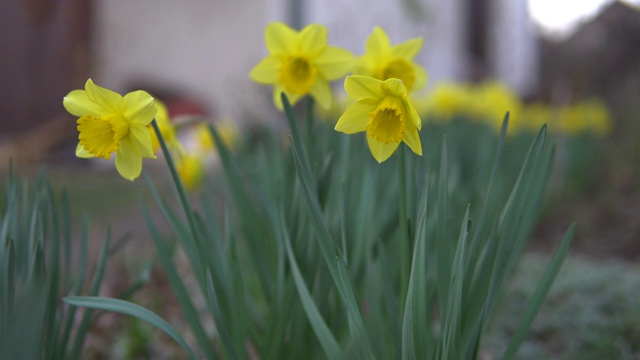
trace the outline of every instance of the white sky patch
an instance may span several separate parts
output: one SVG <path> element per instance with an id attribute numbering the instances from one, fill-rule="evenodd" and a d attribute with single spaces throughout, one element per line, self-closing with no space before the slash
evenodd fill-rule
<path id="1" fill-rule="evenodd" d="M 529 0 L 529 11 L 531 18 L 544 34 L 559 37 L 569 36 L 575 28 L 580 24 L 593 18 L 609 3 L 616 0 Z M 640 0 L 626 0 L 623 2 L 640 7 Z"/>

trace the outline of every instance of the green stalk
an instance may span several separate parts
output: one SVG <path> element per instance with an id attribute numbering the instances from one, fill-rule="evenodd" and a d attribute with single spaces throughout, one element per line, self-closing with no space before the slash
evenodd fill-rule
<path id="1" fill-rule="evenodd" d="M 406 171 L 405 148 L 401 145 L 399 148 L 399 163 L 400 168 L 398 173 L 399 175 L 399 192 L 398 196 L 399 216 L 400 242 L 400 256 L 401 278 L 401 304 L 405 304 L 407 291 L 409 283 L 410 259 L 408 222 L 407 213 L 407 204 Z"/>
<path id="2" fill-rule="evenodd" d="M 313 152 L 314 146 L 313 147 L 314 139 L 314 132 L 313 134 L 314 120 L 313 112 L 314 104 L 314 99 L 310 96 L 305 97 L 307 101 L 306 118 L 306 122 L 307 142 L 310 155 L 313 156 Z"/>
<path id="3" fill-rule="evenodd" d="M 173 182 L 181 204 L 189 225 L 189 231 L 193 240 L 197 243 L 199 243 L 196 239 L 197 233 L 192 211 L 183 185 L 178 174 L 174 163 L 165 141 L 162 136 L 156 120 L 154 119 L 151 123 L 159 141 L 161 148 L 170 171 Z"/>

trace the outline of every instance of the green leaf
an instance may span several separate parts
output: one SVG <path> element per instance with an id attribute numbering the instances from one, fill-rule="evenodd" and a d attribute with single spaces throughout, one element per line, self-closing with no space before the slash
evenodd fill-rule
<path id="1" fill-rule="evenodd" d="M 308 319 L 328 359 L 339 359 L 343 357 L 340 347 L 333 334 L 322 317 L 314 302 L 312 297 L 305 283 L 297 263 L 291 247 L 289 236 L 283 223 L 281 227 L 287 254 L 298 294 Z"/>
<path id="2" fill-rule="evenodd" d="M 462 341 L 461 337 L 462 319 L 462 303 L 464 276 L 465 253 L 468 235 L 469 215 L 469 206 L 468 206 L 462 223 L 458 242 L 453 261 L 448 298 L 447 312 L 443 319 L 443 331 L 441 359 L 459 359 L 462 351 L 461 347 Z"/>
<path id="3" fill-rule="evenodd" d="M 427 357 L 423 339 L 425 339 L 431 334 L 428 334 L 426 320 L 427 303 L 426 296 L 426 235 L 429 180 L 430 176 L 428 173 L 422 191 L 417 230 L 415 234 L 414 246 L 409 283 L 405 305 L 402 329 L 402 358 L 405 360 L 416 359 L 422 359 Z M 419 339 L 416 350 L 415 337 Z M 417 327 L 417 336 L 414 332 L 415 327 Z"/>
<path id="4" fill-rule="evenodd" d="M 568 252 L 575 230 L 575 223 L 573 223 L 568 230 L 550 262 L 549 263 L 543 275 L 525 309 L 518 325 L 503 356 L 504 360 L 514 359 L 518 349 L 524 340 L 553 283 L 561 267 Z"/>
<path id="5" fill-rule="evenodd" d="M 446 314 L 448 310 L 447 298 L 449 291 L 451 268 L 451 251 L 453 239 L 450 238 L 449 225 L 449 214 L 448 203 L 449 199 L 448 176 L 448 155 L 446 137 L 443 138 L 439 173 L 437 217 L 437 237 L 436 241 L 437 261 L 437 277 L 439 308 L 441 314 Z"/>
<path id="6" fill-rule="evenodd" d="M 211 275 L 210 269 L 207 269 L 207 297 L 209 305 L 209 308 L 214 318 L 218 332 L 220 335 L 225 352 L 231 359 L 238 359 L 239 357 L 232 339 L 228 331 L 229 327 L 220 310 L 218 299 Z"/>
<path id="7" fill-rule="evenodd" d="M 85 307 L 91 309 L 96 309 L 124 314 L 134 317 L 147 322 L 161 330 L 171 337 L 187 351 L 191 359 L 197 359 L 196 355 L 177 331 L 168 323 L 156 314 L 145 308 L 130 302 L 118 299 L 98 297 L 88 296 L 69 296 L 62 299 L 67 303 L 74 306 Z"/>
<path id="8" fill-rule="evenodd" d="M 170 253 L 163 239 L 152 220 L 146 207 L 142 204 L 143 215 L 157 250 L 161 265 L 167 276 L 169 282 L 187 321 L 193 332 L 202 350 L 208 359 L 216 359 L 217 355 L 208 337 L 200 320 L 200 315 L 196 310 L 189 294 L 173 263 Z"/>

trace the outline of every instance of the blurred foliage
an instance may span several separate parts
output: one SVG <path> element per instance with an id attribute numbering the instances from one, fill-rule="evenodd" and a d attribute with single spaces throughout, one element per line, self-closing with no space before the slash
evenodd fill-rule
<path id="1" fill-rule="evenodd" d="M 563 267 L 549 293 L 546 303 L 541 309 L 531 329 L 528 339 L 523 343 L 517 358 L 523 360 L 549 358 L 560 360 L 637 359 L 640 355 L 640 271 L 637 267 L 611 261 L 599 263 L 585 258 L 569 257 Z M 536 284 L 536 280 L 543 270 L 547 260 L 545 256 L 529 255 L 524 257 L 503 298 L 486 343 L 487 352 L 491 353 L 504 347 L 512 333 L 525 302 L 532 294 Z"/>

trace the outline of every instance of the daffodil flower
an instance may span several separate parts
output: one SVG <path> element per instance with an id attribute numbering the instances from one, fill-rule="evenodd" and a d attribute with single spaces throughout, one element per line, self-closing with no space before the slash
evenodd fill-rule
<path id="1" fill-rule="evenodd" d="M 335 130 L 348 134 L 366 131 L 369 148 L 375 159 L 380 163 L 388 159 L 402 141 L 417 155 L 422 155 L 422 149 L 418 131 L 421 127 L 421 120 L 408 98 L 407 90 L 402 81 L 396 78 L 392 78 L 384 81 L 365 76 L 353 75 L 345 79 L 344 87 L 348 95 L 357 101 L 347 109 L 338 120 Z"/>
<path id="2" fill-rule="evenodd" d="M 170 119 L 168 110 L 165 104 L 157 99 L 154 99 L 156 110 L 155 119 L 163 139 L 170 149 L 174 149 L 180 147 L 176 134 L 176 130 Z M 153 152 L 156 153 L 160 148 L 160 141 L 151 124 L 147 126 L 151 134 Z"/>
<path id="3" fill-rule="evenodd" d="M 201 182 L 204 177 L 205 171 L 205 167 L 203 159 L 199 154 L 182 151 L 182 152 L 177 155 L 175 159 L 177 172 L 186 189 L 190 190 L 196 188 Z"/>
<path id="4" fill-rule="evenodd" d="M 365 54 L 358 58 L 354 67 L 353 73 L 357 75 L 366 75 L 381 80 L 386 80 L 392 78 L 397 78 L 402 80 L 408 92 L 420 89 L 426 85 L 427 79 L 427 75 L 424 69 L 413 61 L 414 56 L 421 50 L 422 44 L 422 38 L 413 38 L 399 44 L 392 46 L 388 37 L 382 28 L 376 26 L 366 41 L 366 50 Z"/>
<path id="5" fill-rule="evenodd" d="M 147 93 L 143 91 L 130 92 L 124 96 L 96 85 L 89 78 L 85 85 L 85 90 L 72 90 L 63 100 L 63 105 L 70 114 L 80 117 L 77 121 L 79 134 L 79 143 L 76 149 L 76 156 L 83 158 L 99 157 L 108 160 L 115 152 L 115 165 L 117 170 L 122 177 L 132 181 L 140 175 L 142 167 L 142 157 L 155 158 L 152 148 L 151 135 L 147 127 L 153 119 L 156 113 L 156 109 L 153 98 Z"/>
<path id="6" fill-rule="evenodd" d="M 280 22 L 273 22 L 268 25 L 265 31 L 265 43 L 270 55 L 254 67 L 250 74 L 251 79 L 259 83 L 274 85 L 273 100 L 276 107 L 281 110 L 283 109 L 280 93 L 284 92 L 293 106 L 302 96 L 310 94 L 323 109 L 330 109 L 332 96 L 328 82 L 340 78 L 350 71 L 355 60 L 354 55 L 342 48 L 327 45 L 327 30 L 323 25 L 313 24 L 307 26 L 299 32 Z"/>

